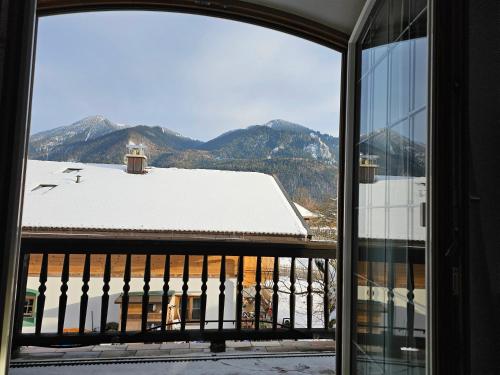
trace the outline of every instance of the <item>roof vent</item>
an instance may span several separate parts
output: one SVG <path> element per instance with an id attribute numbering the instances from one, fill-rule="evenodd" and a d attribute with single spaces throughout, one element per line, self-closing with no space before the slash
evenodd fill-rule
<path id="1" fill-rule="evenodd" d="M 147 162 L 147 158 L 145 155 L 145 151 L 146 147 L 141 144 L 137 145 L 133 143 L 129 143 L 127 146 L 127 153 L 125 156 L 125 162 L 127 166 L 127 173 L 134 174 L 142 174 L 146 173 Z"/>
<path id="2" fill-rule="evenodd" d="M 76 177 L 76 181 L 74 182 L 79 183 L 81 182 L 81 178 L 82 176 L 81 175 L 77 175 Z"/>

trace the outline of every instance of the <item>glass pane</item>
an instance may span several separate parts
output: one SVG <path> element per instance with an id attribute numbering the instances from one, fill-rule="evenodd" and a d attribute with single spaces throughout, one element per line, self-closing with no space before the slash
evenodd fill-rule
<path id="1" fill-rule="evenodd" d="M 381 1 L 369 26 L 370 42 L 361 44 L 360 56 L 376 56 L 371 64 L 366 57 L 361 67 L 359 90 L 359 137 L 356 141 L 359 170 L 355 187 L 355 246 L 353 304 L 354 333 L 353 338 L 353 374 L 425 374 L 425 319 L 426 309 L 425 270 L 425 251 L 426 231 L 421 218 L 426 197 L 426 172 L 425 168 L 427 127 L 426 103 L 427 99 L 427 43 L 423 26 L 426 22 L 424 11 L 416 20 L 409 16 L 413 5 L 404 0 Z M 381 20 L 387 15 L 387 4 L 390 4 L 389 25 Z M 383 35 L 389 35 L 389 39 L 382 45 Z M 384 48 L 388 51 L 385 56 L 381 52 Z"/>
<path id="2" fill-rule="evenodd" d="M 373 73 L 373 93 L 369 93 L 372 96 L 373 104 L 372 110 L 373 114 L 373 130 L 376 131 L 386 127 L 387 119 L 388 86 L 388 78 L 387 74 L 388 66 L 388 59 L 386 55 L 375 67 Z"/>
<path id="3" fill-rule="evenodd" d="M 390 77 L 390 121 L 393 123 L 408 115 L 410 99 L 409 101 L 410 93 L 410 44 L 407 40 L 403 40 L 395 44 L 390 53 L 391 68 Z"/>

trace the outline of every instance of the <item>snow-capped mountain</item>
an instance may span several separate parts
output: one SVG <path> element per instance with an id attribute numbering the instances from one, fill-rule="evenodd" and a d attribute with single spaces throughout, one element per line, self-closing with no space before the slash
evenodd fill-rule
<path id="1" fill-rule="evenodd" d="M 125 125 L 119 125 L 109 120 L 101 115 L 96 115 L 87 117 L 69 125 L 60 127 L 34 134 L 30 138 L 29 149 L 30 157 L 35 158 L 42 158 L 47 155 L 59 145 L 68 144 L 79 142 L 87 142 L 117 130 L 128 127 Z"/>

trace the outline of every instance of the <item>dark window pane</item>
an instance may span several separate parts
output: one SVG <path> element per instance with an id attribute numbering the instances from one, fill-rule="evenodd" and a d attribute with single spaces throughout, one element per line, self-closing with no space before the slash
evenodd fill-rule
<path id="1" fill-rule="evenodd" d="M 192 320 L 199 320 L 200 318 L 200 306 L 201 302 L 200 297 L 193 297 L 192 302 Z"/>
<path id="2" fill-rule="evenodd" d="M 398 40 L 404 30 L 408 27 L 409 21 L 409 12 L 410 0 L 391 0 L 390 3 L 389 36 L 389 42 L 393 42 Z"/>
<path id="3" fill-rule="evenodd" d="M 410 19 L 413 20 L 426 8 L 427 4 L 427 0 L 410 0 Z"/>

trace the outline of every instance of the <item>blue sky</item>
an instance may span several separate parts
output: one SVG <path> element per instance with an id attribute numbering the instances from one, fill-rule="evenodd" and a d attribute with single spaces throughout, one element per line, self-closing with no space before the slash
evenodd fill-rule
<path id="1" fill-rule="evenodd" d="M 117 12 L 86 13 L 46 17 L 39 19 L 31 129 L 33 133 L 69 124 L 89 115 L 100 114 L 117 123 L 159 125 L 200 140 L 208 140 L 228 130 L 266 122 L 272 119 L 279 118 L 299 123 L 322 132 L 338 135 L 341 57 L 339 53 L 318 45 L 287 34 L 243 23 L 202 16 L 170 13 L 129 11 Z"/>

